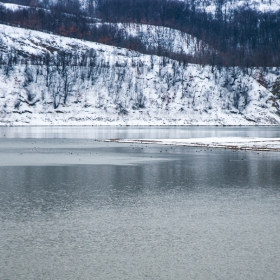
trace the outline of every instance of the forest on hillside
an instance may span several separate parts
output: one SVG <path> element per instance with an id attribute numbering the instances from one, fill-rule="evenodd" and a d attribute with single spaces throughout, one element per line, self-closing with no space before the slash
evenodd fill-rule
<path id="1" fill-rule="evenodd" d="M 280 67 L 280 11 L 272 12 L 259 12 L 247 7 L 226 11 L 222 9 L 223 1 L 217 0 L 215 13 L 208 13 L 204 10 L 196 8 L 194 0 L 182 2 L 167 0 L 89 0 L 82 6 L 78 0 L 59 1 L 55 3 L 46 0 L 42 1 L 32 0 L 15 0 L 11 1 L 1 1 L 27 6 L 12 10 L 0 4 L 0 22 L 6 24 L 57 34 L 64 36 L 83 39 L 104 44 L 135 50 L 142 53 L 164 56 L 186 63 L 195 63 L 204 65 L 252 67 Z M 169 52 L 158 47 L 153 49 L 145 47 L 139 38 L 131 36 L 124 36 L 113 24 L 109 25 L 95 24 L 102 23 L 140 23 L 173 28 L 192 35 L 205 42 L 210 47 L 195 55 L 190 55 Z"/>

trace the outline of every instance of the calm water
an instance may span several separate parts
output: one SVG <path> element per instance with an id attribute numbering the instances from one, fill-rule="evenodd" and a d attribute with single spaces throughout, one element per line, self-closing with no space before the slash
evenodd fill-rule
<path id="1" fill-rule="evenodd" d="M 130 138 L 134 139 L 141 138 L 174 138 L 219 137 L 231 137 L 229 136 L 243 137 L 247 136 L 252 137 L 280 137 L 280 127 L 234 127 L 199 126 L 195 127 L 172 126 L 160 127 L 147 127 L 143 126 L 135 127 L 125 127 L 121 126 L 115 127 L 106 127 L 102 126 L 98 127 L 81 126 L 75 127 L 49 127 L 0 127 L 0 138 L 50 138 L 54 139 L 59 138 L 102 139 L 125 138 Z"/>
<path id="2" fill-rule="evenodd" d="M 280 279 L 280 153 L 233 151 L 221 149 L 204 150 L 187 147 L 171 147 L 152 145 L 138 145 L 96 142 L 91 139 L 122 138 L 173 138 L 215 136 L 243 136 L 280 137 L 280 129 L 275 127 L 231 128 L 202 127 L 188 128 L 177 127 L 155 128 L 115 127 L 101 128 L 47 128 L 38 127 L 34 128 L 0 128 L 0 279 L 199 279 Z"/>

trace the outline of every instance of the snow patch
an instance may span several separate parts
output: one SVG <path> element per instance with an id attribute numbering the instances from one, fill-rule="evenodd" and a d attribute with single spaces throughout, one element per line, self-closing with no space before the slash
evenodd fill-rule
<path id="1" fill-rule="evenodd" d="M 280 138 L 259 138 L 255 137 L 250 138 L 246 137 L 232 137 L 228 138 L 228 137 L 221 138 L 213 137 L 203 138 L 179 139 L 119 139 L 105 140 L 108 142 L 130 143 L 145 144 L 175 145 L 184 146 L 197 147 L 218 148 L 237 149 L 246 150 L 269 151 L 275 151 L 280 152 Z"/>

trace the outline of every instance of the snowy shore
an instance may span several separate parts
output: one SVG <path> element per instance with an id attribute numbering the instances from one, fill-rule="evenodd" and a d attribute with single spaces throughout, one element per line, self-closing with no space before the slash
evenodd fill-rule
<path id="1" fill-rule="evenodd" d="M 174 145 L 196 147 L 218 148 L 235 149 L 245 150 L 266 151 L 275 151 L 280 152 L 280 138 L 270 138 L 236 137 L 226 137 L 222 138 L 210 137 L 208 138 L 201 138 L 179 139 L 111 139 L 105 141 L 112 142 L 126 143 L 149 144 Z"/>

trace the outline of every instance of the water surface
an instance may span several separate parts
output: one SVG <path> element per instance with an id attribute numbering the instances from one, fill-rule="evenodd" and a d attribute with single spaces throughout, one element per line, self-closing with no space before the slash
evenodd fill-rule
<path id="1" fill-rule="evenodd" d="M 79 135 L 75 134 L 75 128 L 63 132 L 63 128 L 56 128 L 60 131 L 55 138 L 53 132 L 42 135 L 43 128 L 26 129 L 20 127 L 20 137 L 6 127 L 0 143 L 0 279 L 280 279 L 280 203 L 280 153 L 265 152 L 200 149 L 187 147 L 165 147 L 154 145 L 137 145 L 97 142 L 98 134 L 89 130 L 94 128 L 80 128 Z M 181 135 L 206 135 L 247 134 L 258 137 L 279 137 L 279 129 L 255 128 L 235 128 L 217 129 L 197 128 L 190 129 L 167 127 L 162 130 L 146 128 L 141 132 L 134 128 L 99 128 L 109 133 L 101 133 L 100 138 L 135 138 L 137 133 L 142 138 L 175 138 Z M 23 160 L 19 158 L 25 154 L 30 155 Z"/>
<path id="2" fill-rule="evenodd" d="M 154 138 L 188 138 L 211 137 L 247 137 L 245 136 L 254 137 L 266 137 L 270 138 L 275 137 L 275 138 L 280 137 L 280 126 L 272 126 L 268 127 L 262 126 L 240 127 L 224 126 L 226 127 L 218 126 L 140 126 L 92 126 L 94 127 L 86 126 L 69 127 L 57 126 L 47 126 L 43 127 L 39 126 L 29 127 L 0 127 L 0 138 L 53 138 L 51 139 L 60 138 L 100 139 L 129 138 L 135 139 L 139 138 L 143 139 Z"/>

